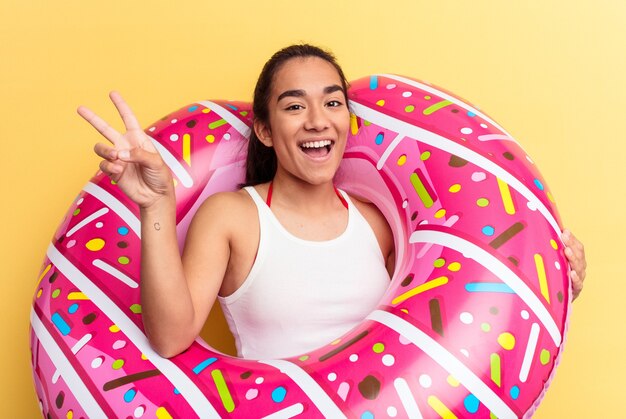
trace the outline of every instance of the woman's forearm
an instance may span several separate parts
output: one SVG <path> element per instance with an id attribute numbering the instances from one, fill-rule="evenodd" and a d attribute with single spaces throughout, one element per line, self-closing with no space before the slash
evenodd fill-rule
<path id="1" fill-rule="evenodd" d="M 176 205 L 173 197 L 167 197 L 151 207 L 141 209 L 141 232 L 142 236 L 141 263 L 141 291 L 142 315 L 146 334 L 152 346 L 161 356 L 169 357 L 181 352 L 190 345 L 195 337 L 191 335 L 191 326 L 194 316 L 194 310 L 190 293 L 184 274 L 176 233 Z"/>

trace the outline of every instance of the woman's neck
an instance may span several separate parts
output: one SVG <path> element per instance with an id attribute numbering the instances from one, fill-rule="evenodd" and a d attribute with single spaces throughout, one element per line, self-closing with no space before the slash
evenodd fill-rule
<path id="1" fill-rule="evenodd" d="M 272 182 L 272 207 L 279 206 L 291 209 L 302 214 L 316 215 L 322 213 L 327 214 L 330 212 L 345 209 L 343 204 L 338 197 L 332 180 L 319 184 L 311 184 L 300 179 L 289 176 L 284 176 L 279 173 L 277 173 Z"/>

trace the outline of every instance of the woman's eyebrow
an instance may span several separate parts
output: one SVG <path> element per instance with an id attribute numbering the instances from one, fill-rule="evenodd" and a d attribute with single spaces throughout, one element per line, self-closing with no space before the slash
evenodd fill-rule
<path id="1" fill-rule="evenodd" d="M 295 89 L 293 90 L 289 90 L 285 91 L 278 96 L 277 101 L 278 102 L 286 97 L 303 97 L 307 95 L 305 90 L 299 89 Z M 343 88 L 339 85 L 332 85 L 324 88 L 323 91 L 324 94 L 329 94 L 338 91 L 342 91 L 343 93 Z"/>

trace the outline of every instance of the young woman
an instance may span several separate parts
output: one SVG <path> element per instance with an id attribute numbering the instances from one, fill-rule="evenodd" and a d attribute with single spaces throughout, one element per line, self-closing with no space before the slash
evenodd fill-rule
<path id="1" fill-rule="evenodd" d="M 175 217 L 175 196 L 170 172 L 120 95 L 114 92 L 110 95 L 128 131 L 121 135 L 86 107 L 80 107 L 77 112 L 114 145 L 97 144 L 94 152 L 103 159 L 99 166 L 140 207 L 142 240 L 141 293 L 143 319 L 146 333 L 155 350 L 164 357 L 171 357 L 185 350 L 198 335 L 215 301 L 219 299 L 236 342 L 239 355 L 248 358 L 273 358 L 290 356 L 309 351 L 338 337 L 360 322 L 375 306 L 386 288 L 393 270 L 394 254 L 392 233 L 380 211 L 374 206 L 335 189 L 333 179 L 343 156 L 349 125 L 347 83 L 342 71 L 331 54 L 311 45 L 293 45 L 278 52 L 265 64 L 254 93 L 254 130 L 249 146 L 245 189 L 213 195 L 202 204 L 190 225 L 182 258 L 177 247 Z M 582 244 L 566 231 L 564 238 L 567 248 L 565 252 L 573 267 L 574 296 L 582 289 L 586 264 Z M 342 262 L 356 259 L 363 263 L 347 264 Z"/>

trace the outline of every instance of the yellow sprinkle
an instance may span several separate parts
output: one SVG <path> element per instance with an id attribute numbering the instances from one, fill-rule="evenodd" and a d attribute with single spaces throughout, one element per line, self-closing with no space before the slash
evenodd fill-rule
<path id="1" fill-rule="evenodd" d="M 553 249 L 557 250 L 558 249 L 558 245 L 556 241 L 552 239 L 551 238 L 550 243 Z"/>
<path id="2" fill-rule="evenodd" d="M 72 411 L 71 409 L 67 411 L 66 416 L 67 419 L 73 419 L 73 409 Z"/>
<path id="3" fill-rule="evenodd" d="M 89 299 L 84 293 L 80 292 L 70 292 L 68 295 L 68 300 L 89 300 Z"/>
<path id="4" fill-rule="evenodd" d="M 212 143 L 216 140 L 215 139 L 214 135 L 209 134 L 209 135 L 206 136 L 206 141 L 210 143 Z"/>
<path id="5" fill-rule="evenodd" d="M 114 324 L 110 326 L 109 329 L 112 333 L 116 333 L 120 331 L 120 328 L 116 325 Z"/>
<path id="6" fill-rule="evenodd" d="M 460 270 L 461 268 L 461 264 L 458 262 L 453 262 L 448 265 L 448 269 L 453 272 L 456 272 Z"/>
<path id="7" fill-rule="evenodd" d="M 455 378 L 451 375 L 448 375 L 447 380 L 448 384 L 449 384 L 453 387 L 458 387 L 460 384 L 460 382 Z"/>
<path id="8" fill-rule="evenodd" d="M 534 254 L 534 260 L 536 265 L 536 269 L 539 281 L 540 289 L 542 295 L 549 304 L 550 302 L 548 285 L 544 263 L 542 256 L 539 254 Z"/>
<path id="9" fill-rule="evenodd" d="M 350 122 L 351 132 L 354 136 L 358 131 L 358 128 L 357 119 L 356 115 L 351 113 L 350 116 Z"/>
<path id="10" fill-rule="evenodd" d="M 443 209 L 439 209 L 434 215 L 434 217 L 438 219 L 444 217 L 446 213 L 446 210 L 442 208 Z"/>
<path id="11" fill-rule="evenodd" d="M 94 238 L 87 242 L 85 246 L 91 251 L 98 251 L 102 249 L 105 245 L 105 241 L 103 239 L 99 238 Z"/>
<path id="12" fill-rule="evenodd" d="M 409 312 L 406 308 L 402 308 L 401 310 L 403 313 L 408 314 Z"/>
<path id="13" fill-rule="evenodd" d="M 508 332 L 504 332 L 498 336 L 498 342 L 504 349 L 508 350 L 512 350 L 515 346 L 515 338 L 512 334 Z"/>
<path id="14" fill-rule="evenodd" d="M 461 185 L 459 184 L 454 184 L 450 186 L 449 191 L 449 192 L 454 193 L 456 193 L 460 191 L 461 189 Z"/>
<path id="15" fill-rule="evenodd" d="M 141 355 L 141 359 L 145 361 L 146 360 L 148 359 L 146 355 L 142 353 Z"/>
<path id="16" fill-rule="evenodd" d="M 507 214 L 511 215 L 515 214 L 515 209 L 514 205 L 508 184 L 497 177 L 497 181 L 505 211 Z"/>
<path id="17" fill-rule="evenodd" d="M 547 196 L 550 202 L 555 203 L 554 199 L 551 193 L 551 192 L 548 191 L 547 194 Z"/>
<path id="18" fill-rule="evenodd" d="M 398 166 L 402 166 L 406 163 L 407 159 L 407 156 L 404 154 L 403 154 L 398 158 L 397 163 Z"/>
<path id="19" fill-rule="evenodd" d="M 385 102 L 385 100 L 381 99 L 382 100 L 378 100 L 376 103 L 376 105 L 380 106 L 384 106 Z"/>
<path id="20" fill-rule="evenodd" d="M 392 304 L 395 305 L 423 292 L 427 291 L 440 286 L 444 285 L 448 282 L 448 278 L 444 276 L 441 276 L 417 286 L 410 290 L 398 296 L 392 300 Z"/>
<path id="21" fill-rule="evenodd" d="M 204 108 L 203 110 L 202 108 L 202 113 L 205 113 L 206 114 L 211 112 L 212 111 L 208 108 Z"/>
<path id="22" fill-rule="evenodd" d="M 39 286 L 40 283 L 43 278 L 49 271 L 52 265 L 53 264 L 48 264 L 41 274 L 37 282 L 36 287 Z"/>
<path id="23" fill-rule="evenodd" d="M 189 134 L 187 133 L 183 135 L 183 158 L 188 165 L 191 166 L 190 160 L 190 156 L 191 152 L 190 151 L 190 142 L 191 138 Z"/>
<path id="24" fill-rule="evenodd" d="M 457 416 L 453 414 L 448 407 L 443 404 L 436 396 L 432 395 L 427 398 L 427 403 L 431 406 L 442 419 L 457 419 Z"/>
<path id="25" fill-rule="evenodd" d="M 165 407 L 160 407 L 155 411 L 157 419 L 173 419 Z"/>
<path id="26" fill-rule="evenodd" d="M 43 289 L 42 291 L 42 288 L 40 288 L 37 293 L 37 296 L 35 297 L 39 298 L 41 297 Z"/>
<path id="27" fill-rule="evenodd" d="M 330 343 L 330 345 L 337 345 L 340 341 L 341 343 L 341 338 L 337 339 Z"/>

